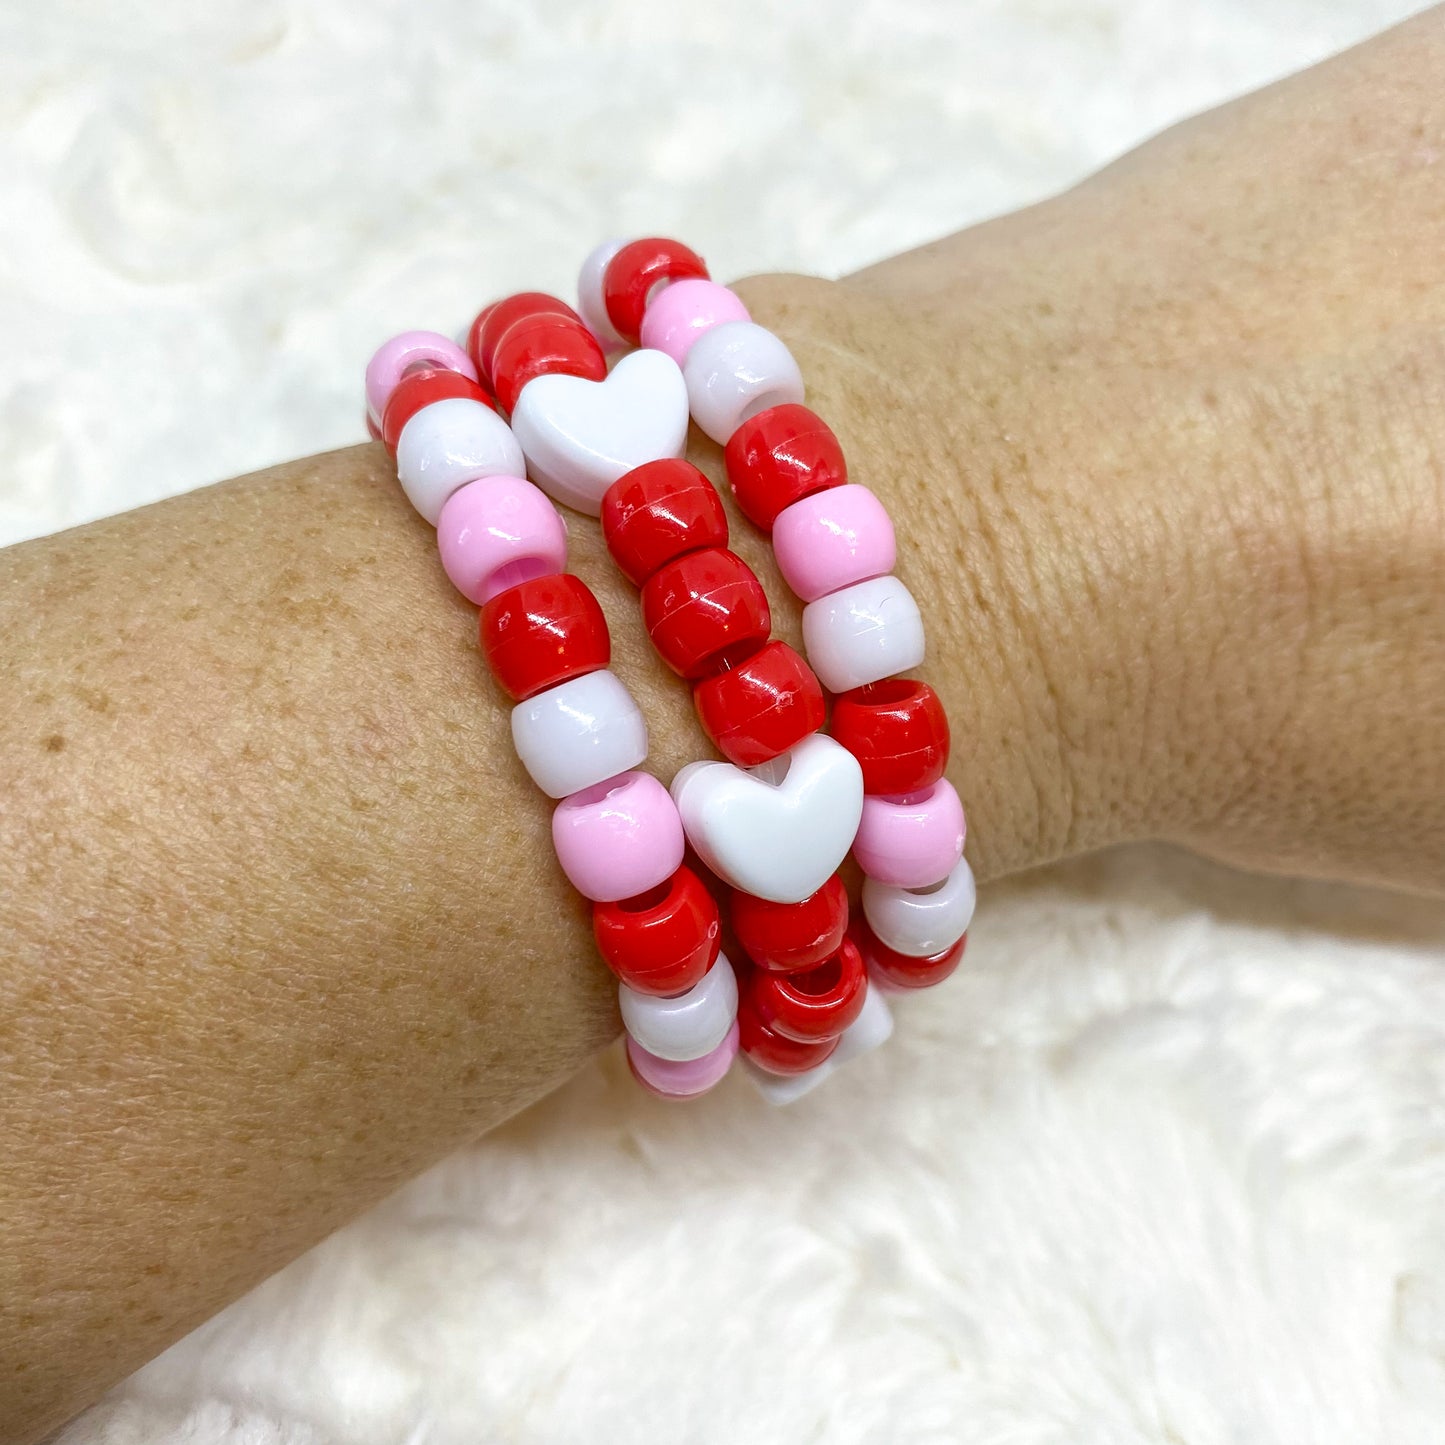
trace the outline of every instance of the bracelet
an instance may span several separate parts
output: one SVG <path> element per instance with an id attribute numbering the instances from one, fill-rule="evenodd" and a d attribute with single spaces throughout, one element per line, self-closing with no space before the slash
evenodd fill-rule
<path id="1" fill-rule="evenodd" d="M 739 297 L 710 280 L 699 256 L 675 242 L 651 239 L 599 246 L 582 266 L 578 312 L 544 293 L 521 293 L 483 309 L 461 345 L 435 333 L 408 332 L 382 345 L 366 368 L 367 428 L 393 452 L 404 493 L 434 526 L 446 574 L 480 609 L 480 643 L 494 676 L 513 700 L 512 741 L 531 778 L 555 800 L 552 837 L 564 873 L 592 905 L 594 938 L 618 981 L 630 1069 L 644 1087 L 667 1099 L 693 1098 L 717 1084 L 741 1049 L 762 1092 L 777 1103 L 794 1099 L 893 1030 L 883 993 L 939 982 L 958 966 L 974 904 L 961 803 L 944 776 L 950 736 L 938 697 L 926 685 L 891 676 L 923 660 L 919 609 L 896 576 L 893 526 L 871 491 L 851 483 L 835 436 L 803 403 L 802 375 L 781 340 L 752 323 Z M 612 559 L 640 589 L 644 627 L 663 661 L 691 684 L 702 728 L 727 760 L 687 764 L 667 788 L 639 767 L 647 755 L 647 725 L 610 663 L 608 625 L 591 590 L 566 568 L 566 527 L 549 498 L 601 519 Z M 759 579 L 728 547 L 728 521 L 711 481 L 681 458 L 689 414 L 724 450 L 728 483 L 745 516 L 771 534 L 781 572 L 804 603 L 804 658 L 771 635 L 771 613 Z M 721 950 L 719 907 L 684 857 L 685 843 L 731 890 L 730 919 L 744 955 L 738 970 Z M 865 875 L 862 918 L 851 918 L 837 866 L 850 847 Z M 832 738 L 821 732 L 824 686 L 836 695 Z M 605 351 L 642 342 L 608 369 Z"/>
<path id="2" fill-rule="evenodd" d="M 603 366 L 600 350 L 577 318 L 554 315 L 543 338 L 534 325 L 499 350 L 490 343 L 510 325 L 505 311 L 488 330 L 485 311 L 473 328 L 470 349 L 484 359 L 480 366 L 454 343 L 436 333 L 408 332 L 382 345 L 366 370 L 368 422 L 396 457 L 399 481 L 417 511 L 435 525 L 443 569 L 462 594 L 479 606 L 479 644 L 496 681 L 512 699 L 511 730 L 516 752 L 535 784 L 558 802 L 552 817 L 553 848 L 571 884 L 591 902 L 594 938 L 617 977 L 632 1070 L 643 1086 L 666 1098 L 692 1098 L 710 1089 L 726 1074 L 738 1051 L 737 984 L 729 959 L 721 951 L 718 905 L 684 860 L 685 837 L 676 804 L 662 783 L 639 768 L 649 750 L 646 724 L 630 693 L 610 670 L 610 634 L 600 606 L 583 580 L 566 571 L 566 526 L 552 501 L 524 476 L 524 455 L 480 378 L 502 381 L 498 400 L 514 402 L 528 372 L 541 377 L 560 359 L 579 368 Z"/>

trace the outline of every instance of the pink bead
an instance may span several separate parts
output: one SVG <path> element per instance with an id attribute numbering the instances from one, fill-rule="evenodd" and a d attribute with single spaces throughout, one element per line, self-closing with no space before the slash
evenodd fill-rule
<path id="1" fill-rule="evenodd" d="M 647 305 L 640 331 L 642 347 L 663 351 L 681 366 L 693 344 L 703 333 L 720 324 L 751 319 L 740 298 L 728 288 L 709 280 L 683 279 L 665 286 Z"/>
<path id="2" fill-rule="evenodd" d="M 966 828 L 963 807 L 954 786 L 943 778 L 921 792 L 903 797 L 864 796 L 862 817 L 852 851 L 865 875 L 883 884 L 912 889 L 925 887 L 947 877 L 962 855 Z"/>
<path id="3" fill-rule="evenodd" d="M 564 571 L 566 556 L 566 528 L 555 506 L 538 487 L 519 477 L 499 475 L 468 482 L 452 494 L 442 507 L 437 524 L 437 539 L 444 570 L 460 592 L 479 605 L 518 583 Z"/>
<path id="4" fill-rule="evenodd" d="M 805 602 L 814 601 L 842 588 L 892 572 L 896 558 L 895 533 L 886 509 L 866 486 L 847 484 L 816 493 L 786 507 L 774 521 L 773 542 L 777 562 L 789 587 Z"/>
<path id="5" fill-rule="evenodd" d="M 579 892 L 594 902 L 611 902 L 640 895 L 668 880 L 683 861 L 684 835 L 678 811 L 666 787 L 649 773 L 626 772 L 563 799 L 553 813 L 552 828 L 554 847 L 564 872 Z"/>
<path id="6" fill-rule="evenodd" d="M 366 400 L 369 414 L 379 425 L 392 391 L 405 373 L 416 367 L 426 365 L 457 372 L 475 383 L 478 379 L 475 367 L 464 350 L 448 337 L 429 331 L 409 331 L 391 338 L 376 351 L 367 366 L 365 376 Z"/>
<path id="7" fill-rule="evenodd" d="M 650 1053 L 629 1036 L 626 1045 L 627 1055 L 633 1074 L 641 1084 L 656 1096 L 671 1100 L 689 1099 L 706 1092 L 722 1080 L 737 1055 L 739 1046 L 739 1024 L 735 1021 L 721 1044 L 703 1057 L 686 1061 L 664 1060 Z"/>

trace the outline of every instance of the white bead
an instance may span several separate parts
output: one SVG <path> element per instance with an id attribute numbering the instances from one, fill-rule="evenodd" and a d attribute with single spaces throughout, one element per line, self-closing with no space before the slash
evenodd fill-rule
<path id="1" fill-rule="evenodd" d="M 686 443 L 689 404 L 681 370 L 670 357 L 659 351 L 642 348 L 621 358 L 602 382 L 558 373 L 537 376 L 523 387 L 512 415 L 512 429 L 527 461 L 527 475 L 555 501 L 589 515 L 598 516 L 605 490 L 624 473 L 651 460 L 681 456 Z"/>
<path id="2" fill-rule="evenodd" d="M 748 1071 L 758 1091 L 771 1103 L 781 1106 L 791 1103 L 809 1093 L 837 1070 L 856 1058 L 882 1045 L 891 1037 L 894 1025 L 891 1010 L 881 991 L 870 985 L 861 1014 L 843 1034 L 836 1050 L 819 1065 L 798 1075 L 779 1077 L 750 1065 Z"/>
<path id="3" fill-rule="evenodd" d="M 968 930 L 976 904 L 976 883 L 967 859 L 961 858 L 944 880 L 928 889 L 906 889 L 865 878 L 862 890 L 862 907 L 870 927 L 884 945 L 908 957 L 928 957 L 952 947 Z"/>
<path id="4" fill-rule="evenodd" d="M 626 344 L 609 319 L 605 304 L 603 284 L 606 267 L 617 253 L 629 242 L 625 239 L 610 239 L 600 244 L 589 253 L 581 267 L 578 280 L 578 311 L 587 327 L 605 350 L 619 349 Z"/>
<path id="5" fill-rule="evenodd" d="M 720 952 L 705 976 L 686 993 L 668 998 L 640 994 L 624 983 L 619 984 L 619 1003 L 624 1025 L 633 1039 L 644 1049 L 659 1058 L 680 1062 L 701 1058 L 719 1046 L 729 1032 L 737 1013 L 738 989 L 735 974 L 727 957 Z"/>
<path id="6" fill-rule="evenodd" d="M 837 694 L 919 666 L 925 656 L 925 639 L 921 614 L 910 592 L 897 577 L 890 574 L 860 582 L 813 601 L 804 608 L 802 618 L 803 638 L 808 661 L 826 689 Z"/>
<path id="7" fill-rule="evenodd" d="M 785 403 L 801 403 L 804 395 L 803 380 L 798 365 L 782 341 L 766 329 L 748 320 L 723 323 L 704 332 L 690 347 L 684 369 L 690 408 L 697 425 L 713 440 L 724 445 L 743 421 L 770 407 Z"/>
<path id="8" fill-rule="evenodd" d="M 560 798 L 610 779 L 643 763 L 649 746 L 645 720 L 625 685 L 610 671 L 600 670 L 568 680 L 516 705 L 510 714 L 514 748 L 533 781 L 550 797 Z"/>
<path id="9" fill-rule="evenodd" d="M 856 759 L 832 738 L 816 732 L 770 762 L 746 770 L 729 763 L 710 761 L 689 763 L 675 775 L 670 788 L 688 839 L 704 862 L 728 884 L 771 902 L 800 902 L 824 884 L 840 864 L 855 838 L 863 807 L 862 771 Z"/>
<path id="10" fill-rule="evenodd" d="M 398 439 L 396 457 L 398 476 L 409 501 L 435 527 L 444 503 L 459 487 L 470 481 L 497 475 L 524 476 L 525 462 L 521 448 L 506 423 L 490 407 L 464 396 L 440 400 L 420 409 L 407 422 Z"/>

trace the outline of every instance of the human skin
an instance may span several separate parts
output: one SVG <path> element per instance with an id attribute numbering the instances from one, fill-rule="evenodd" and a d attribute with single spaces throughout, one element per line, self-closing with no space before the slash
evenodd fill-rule
<path id="1" fill-rule="evenodd" d="M 366 446 L 270 470 L 0 554 L 0 1441 L 32 1442 L 241 1292 L 431 1163 L 551 1089 L 618 1033 L 612 986 L 548 844 L 548 809 L 510 753 L 506 702 L 478 659 L 474 610 L 453 592 L 380 447 Z M 788 340 L 857 477 L 877 490 L 900 523 L 900 569 L 929 619 L 931 679 L 955 722 L 952 775 L 970 810 L 969 856 L 982 879 L 1125 840 L 1167 838 L 1243 866 L 1437 891 L 1445 887 L 1445 326 L 1445 117 L 1438 103 L 1445 23 L 1438 11 L 1318 70 L 1173 130 L 1066 196 L 834 283 L 771 276 L 742 288 L 755 317 Z M 616 666 L 648 714 L 660 776 L 705 751 L 685 689 L 650 656 L 630 587 L 608 563 L 594 524 L 573 519 L 571 565 L 594 586 L 613 626 Z M 783 636 L 797 642 L 798 616 L 759 536 L 734 516 L 736 547 L 764 578 Z M 694 459 L 720 479 L 717 450 L 698 441 Z"/>

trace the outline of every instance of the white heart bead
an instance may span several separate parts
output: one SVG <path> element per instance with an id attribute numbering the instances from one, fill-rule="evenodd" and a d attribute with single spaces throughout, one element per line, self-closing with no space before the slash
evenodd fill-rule
<path id="1" fill-rule="evenodd" d="M 968 929 L 976 906 L 976 884 L 967 860 L 961 857 L 944 880 L 927 890 L 907 889 L 865 879 L 862 891 L 862 907 L 869 926 L 884 945 L 908 957 L 929 957 L 952 947 Z"/>
<path id="2" fill-rule="evenodd" d="M 703 1057 L 718 1047 L 731 1029 L 738 1008 L 738 989 L 733 967 L 721 951 L 704 977 L 685 993 L 671 997 L 650 996 L 634 991 L 625 983 L 619 983 L 619 1006 L 626 1030 L 643 1049 L 659 1058 L 682 1063 Z"/>
<path id="3" fill-rule="evenodd" d="M 533 781 L 550 797 L 559 798 L 578 792 L 637 767 L 647 757 L 648 737 L 645 720 L 625 685 L 610 671 L 600 670 L 570 679 L 516 705 L 510 714 L 514 748 Z"/>
<path id="4" fill-rule="evenodd" d="M 801 403 L 805 392 L 798 364 L 782 341 L 764 328 L 750 321 L 725 322 L 704 332 L 690 347 L 684 370 L 688 398 L 694 420 L 709 437 L 724 446 L 741 423 L 762 410 L 785 403 Z"/>
<path id="5" fill-rule="evenodd" d="M 614 350 L 624 347 L 626 343 L 613 326 L 606 310 L 604 295 L 604 280 L 606 268 L 615 255 L 629 242 L 625 239 L 615 238 L 603 242 L 593 249 L 585 259 L 579 272 L 578 287 L 578 312 L 582 319 L 604 350 Z"/>
<path id="6" fill-rule="evenodd" d="M 490 407 L 464 396 L 440 400 L 418 410 L 403 427 L 397 442 L 396 462 L 399 480 L 410 502 L 425 519 L 435 527 L 445 501 L 465 483 L 490 476 L 521 476 L 525 465 L 522 451 L 505 421 Z"/>
<path id="7" fill-rule="evenodd" d="M 856 1058 L 882 1045 L 891 1037 L 894 1025 L 891 1010 L 881 991 L 870 984 L 860 1015 L 842 1035 L 837 1049 L 819 1065 L 798 1075 L 778 1076 L 750 1066 L 748 1071 L 758 1091 L 774 1105 L 786 1105 L 809 1093 L 837 1070 Z"/>
<path id="8" fill-rule="evenodd" d="M 910 592 L 897 577 L 890 574 L 857 583 L 809 603 L 803 610 L 802 625 L 806 657 L 825 688 L 836 694 L 918 667 L 925 657 L 925 636 L 920 612 Z"/>
<path id="9" fill-rule="evenodd" d="M 773 761 L 745 770 L 724 762 L 702 761 L 686 765 L 674 778 L 671 789 L 688 838 L 703 861 L 729 885 L 769 901 L 795 903 L 814 893 L 832 875 L 850 848 L 861 818 L 863 796 L 861 768 L 854 757 L 828 736 L 813 734 Z"/>
<path id="10" fill-rule="evenodd" d="M 538 376 L 524 386 L 512 415 L 512 430 L 526 457 L 528 475 L 556 501 L 589 515 L 599 515 L 603 494 L 613 481 L 644 462 L 683 454 L 688 426 L 687 390 L 677 363 L 660 351 L 642 349 L 624 356 L 602 382 L 560 374 Z"/>

